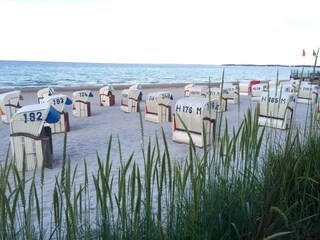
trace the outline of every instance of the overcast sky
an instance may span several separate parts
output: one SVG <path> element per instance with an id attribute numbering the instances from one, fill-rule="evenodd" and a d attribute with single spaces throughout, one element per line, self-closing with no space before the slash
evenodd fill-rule
<path id="1" fill-rule="evenodd" d="M 293 0 L 289 1 L 273 0 L 162 0 L 22 0 L 0 0 L 0 60 L 24 60 L 123 63 L 179 63 L 202 64 L 224 64 L 228 63 L 241 64 L 313 64 L 312 51 L 320 48 L 320 0 Z M 306 57 L 302 57 L 302 50 L 305 49 Z"/>

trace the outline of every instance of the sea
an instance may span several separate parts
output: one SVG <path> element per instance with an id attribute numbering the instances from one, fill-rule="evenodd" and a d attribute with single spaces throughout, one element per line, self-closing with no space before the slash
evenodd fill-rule
<path id="1" fill-rule="evenodd" d="M 223 77 L 225 82 L 239 81 L 264 80 L 289 80 L 290 76 L 291 70 L 302 70 L 301 66 L 290 66 L 268 65 L 264 66 L 258 65 L 210 65 L 188 64 L 124 64 L 102 63 L 84 63 L 62 62 L 19 61 L 0 61 L 0 89 L 9 88 L 54 87 L 95 86 L 101 86 L 109 84 L 116 85 L 142 83 L 140 84 L 183 83 L 193 83 L 220 82 Z M 305 71 L 311 71 L 311 67 L 303 69 Z"/>

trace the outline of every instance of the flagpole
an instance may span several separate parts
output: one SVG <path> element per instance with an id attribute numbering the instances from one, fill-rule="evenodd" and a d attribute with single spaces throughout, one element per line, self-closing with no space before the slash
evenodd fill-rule
<path id="1" fill-rule="evenodd" d="M 315 73 L 316 69 L 318 56 L 319 52 L 319 48 L 318 47 L 316 55 L 314 50 L 313 49 L 313 54 L 315 57 L 315 59 L 313 69 L 313 79 L 315 77 Z M 318 85 L 320 85 L 320 77 L 319 75 Z"/>

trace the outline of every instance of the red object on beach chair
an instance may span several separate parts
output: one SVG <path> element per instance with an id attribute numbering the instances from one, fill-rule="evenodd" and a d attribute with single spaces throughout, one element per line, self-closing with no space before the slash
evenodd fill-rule
<path id="1" fill-rule="evenodd" d="M 250 91 L 249 93 L 251 96 L 252 88 L 253 85 L 261 83 L 261 81 L 259 80 L 251 80 L 249 84 L 249 91 Z"/>

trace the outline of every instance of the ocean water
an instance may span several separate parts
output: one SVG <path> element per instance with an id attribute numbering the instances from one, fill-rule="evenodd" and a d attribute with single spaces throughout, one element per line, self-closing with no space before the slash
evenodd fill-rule
<path id="1" fill-rule="evenodd" d="M 107 84 L 129 84 L 140 83 L 144 84 L 161 83 L 191 83 L 208 82 L 210 77 L 211 82 L 221 81 L 223 72 L 225 81 L 239 81 L 256 79 L 261 80 L 276 80 L 278 71 L 280 81 L 289 79 L 291 70 L 300 69 L 296 67 L 282 66 L 240 66 L 194 65 L 172 64 L 113 64 L 91 63 L 48 62 L 14 61 L 0 61 L 0 88 L 15 88 L 56 86 L 57 87 L 80 86 L 99 86 Z"/>

